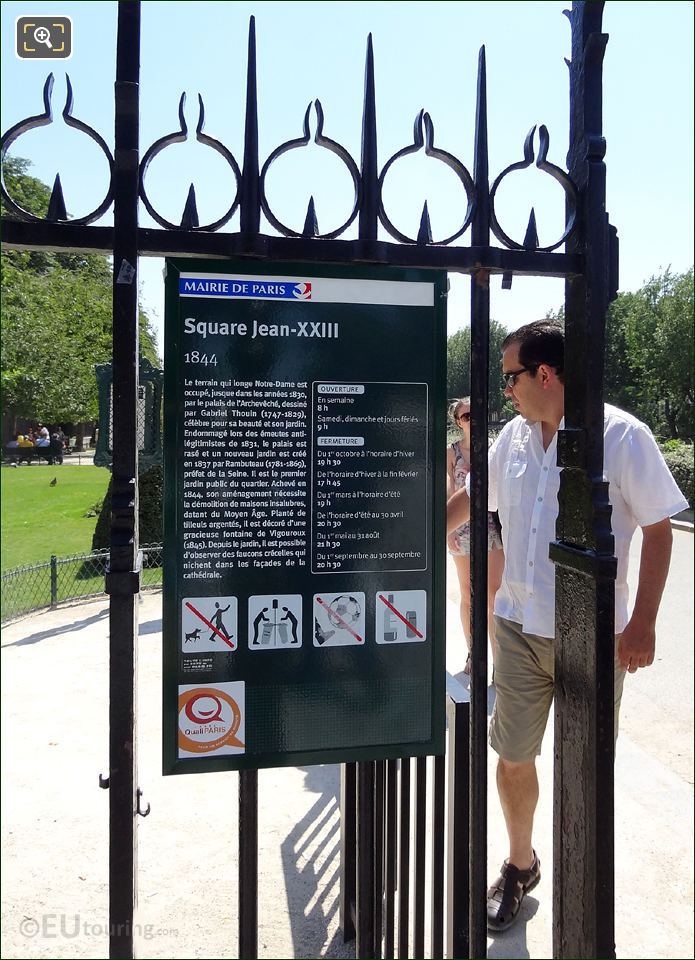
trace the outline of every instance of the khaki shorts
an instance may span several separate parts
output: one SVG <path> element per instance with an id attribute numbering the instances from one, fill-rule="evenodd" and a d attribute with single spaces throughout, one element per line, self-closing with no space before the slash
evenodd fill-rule
<path id="1" fill-rule="evenodd" d="M 524 633 L 520 624 L 495 616 L 496 638 L 497 645 L 495 657 L 495 703 L 490 726 L 490 744 L 500 757 L 511 762 L 531 762 L 541 751 L 541 746 L 554 693 L 554 639 Z M 616 637 L 615 685 L 615 736 L 618 731 L 618 717 L 625 673 L 617 660 L 617 641 Z"/>

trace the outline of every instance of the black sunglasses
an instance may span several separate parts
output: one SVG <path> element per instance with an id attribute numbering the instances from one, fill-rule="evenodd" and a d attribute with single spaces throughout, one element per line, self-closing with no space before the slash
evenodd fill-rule
<path id="1" fill-rule="evenodd" d="M 525 372 L 534 372 L 538 369 L 538 365 L 529 365 L 531 366 L 523 367 L 518 370 L 506 373 L 502 371 L 502 378 L 506 387 L 512 387 L 515 385 L 517 378 Z"/>
<path id="2" fill-rule="evenodd" d="M 468 412 L 462 413 L 457 415 L 456 418 L 458 420 L 462 420 L 465 422 L 469 422 L 471 418 L 471 414 L 470 411 Z"/>

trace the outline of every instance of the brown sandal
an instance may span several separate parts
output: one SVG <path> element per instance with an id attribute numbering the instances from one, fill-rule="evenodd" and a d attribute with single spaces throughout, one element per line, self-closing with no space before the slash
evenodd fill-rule
<path id="1" fill-rule="evenodd" d="M 536 887 L 541 877 L 539 859 L 534 849 L 534 858 L 531 867 L 526 870 L 520 870 L 514 865 L 505 860 L 500 875 L 493 886 L 488 890 L 487 911 L 487 921 L 488 929 L 495 932 L 500 932 L 509 928 L 518 918 L 522 902 L 526 894 Z"/>

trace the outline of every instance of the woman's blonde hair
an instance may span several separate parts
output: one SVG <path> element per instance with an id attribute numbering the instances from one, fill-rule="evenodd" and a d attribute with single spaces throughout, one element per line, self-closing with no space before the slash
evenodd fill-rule
<path id="1" fill-rule="evenodd" d="M 452 423 L 456 423 L 456 412 L 461 405 L 466 405 L 470 407 L 470 397 L 464 397 L 462 398 L 457 398 L 451 401 L 448 407 L 447 414 L 449 419 Z"/>

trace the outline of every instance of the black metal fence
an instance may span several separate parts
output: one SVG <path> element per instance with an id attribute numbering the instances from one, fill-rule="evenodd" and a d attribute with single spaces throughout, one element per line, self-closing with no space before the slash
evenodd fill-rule
<path id="1" fill-rule="evenodd" d="M 573 0 L 570 18 L 572 41 L 569 69 L 569 146 L 566 172 L 548 161 L 549 135 L 544 125 L 538 128 L 539 150 L 535 158 L 535 127 L 524 145 L 524 160 L 508 165 L 491 183 L 488 156 L 487 87 L 484 49 L 480 50 L 472 173 L 453 155 L 437 147 L 430 114 L 418 114 L 413 143 L 379 164 L 374 62 L 371 37 L 367 49 L 360 165 L 338 143 L 323 135 L 323 116 L 318 103 L 315 143 L 336 153 L 349 168 L 355 187 L 355 204 L 347 221 L 336 231 L 321 234 L 312 201 L 301 231 L 284 226 L 269 207 L 264 185 L 270 164 L 287 150 L 309 145 L 310 135 L 277 146 L 263 164 L 259 152 L 255 23 L 249 30 L 243 159 L 240 164 L 223 144 L 203 132 L 202 108 L 195 138 L 223 154 L 232 168 L 238 188 L 230 209 L 218 222 L 200 225 L 192 188 L 179 226 L 165 220 L 152 209 L 145 189 L 146 167 L 157 151 L 186 138 L 185 124 L 140 153 L 140 2 L 120 0 L 118 11 L 113 152 L 100 133 L 74 117 L 71 89 L 63 115 L 66 122 L 98 143 L 112 172 L 103 204 L 86 216 L 69 222 L 58 178 L 44 220 L 23 211 L 0 184 L 4 203 L 18 219 L 2 218 L 3 244 L 15 248 L 104 252 L 114 256 L 113 357 L 113 498 L 110 563 L 106 586 L 110 595 L 110 854 L 109 881 L 110 957 L 132 957 L 137 885 L 137 759 L 134 750 L 137 602 L 142 576 L 138 560 L 138 451 L 137 447 L 138 263 L 141 256 L 245 257 L 261 261 L 406 266 L 468 274 L 471 279 L 472 542 L 473 642 L 470 791 L 471 819 L 477 828 L 470 833 L 470 956 L 486 955 L 486 742 L 487 432 L 489 345 L 490 277 L 500 273 L 507 289 L 514 275 L 566 277 L 566 423 L 558 438 L 558 461 L 562 469 L 556 542 L 551 545 L 551 558 L 557 565 L 558 601 L 556 713 L 554 888 L 554 957 L 614 956 L 612 663 L 602 653 L 613 648 L 612 619 L 604 614 L 614 603 L 615 560 L 603 471 L 603 357 L 606 308 L 617 292 L 618 243 L 606 211 L 606 175 L 602 112 L 602 64 L 608 36 L 602 32 L 603 1 Z M 407 237 L 392 224 L 383 205 L 383 181 L 398 158 L 421 149 L 455 172 L 469 200 L 464 222 L 454 235 L 434 242 L 426 203 L 417 237 Z M 503 179 L 533 164 L 560 184 L 567 200 L 564 233 L 549 246 L 540 246 L 533 211 L 523 241 L 510 238 L 497 217 L 494 201 Z M 370 763 L 357 769 L 359 799 L 357 829 L 364 850 L 374 839 L 375 821 L 370 811 L 380 775 Z M 44 87 L 44 113 L 23 119 L 4 133 L 1 157 L 21 135 L 51 121 L 51 76 Z M 239 953 L 246 958 L 258 956 L 252 888 L 240 883 L 246 907 Z M 256 772 L 247 770 L 239 777 L 249 823 L 242 828 L 255 851 Z M 371 956 L 360 944 L 376 942 L 358 898 L 358 955 Z M 379 880 L 363 857 L 357 889 L 373 893 Z M 157 229 L 138 226 L 140 201 L 158 223 Z M 94 225 L 113 202 L 114 228 Z M 216 232 L 230 220 L 239 207 L 239 230 Z M 582 676 L 581 697 L 563 679 Z M 262 233 L 262 216 L 281 236 Z M 356 223 L 357 239 L 341 238 Z M 456 243 L 470 228 L 470 246 Z M 575 896 L 578 876 L 587 896 Z"/>
<path id="2" fill-rule="evenodd" d="M 446 704 L 448 727 L 446 755 L 343 765 L 341 781 L 341 925 L 345 941 L 355 938 L 357 958 L 418 958 L 464 957 L 469 955 L 469 863 L 470 852 L 469 793 L 470 759 L 469 755 L 470 693 L 451 676 L 447 676 Z"/>
<path id="3" fill-rule="evenodd" d="M 48 562 L 20 566 L 3 572 L 1 576 L 1 615 L 3 624 L 27 613 L 44 608 L 52 608 L 63 602 L 105 595 L 105 575 L 110 550 L 105 549 L 85 554 L 62 557 L 52 556 Z M 142 546 L 142 589 L 161 586 L 162 543 Z"/>

